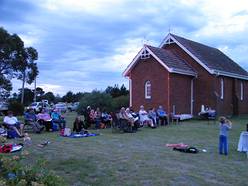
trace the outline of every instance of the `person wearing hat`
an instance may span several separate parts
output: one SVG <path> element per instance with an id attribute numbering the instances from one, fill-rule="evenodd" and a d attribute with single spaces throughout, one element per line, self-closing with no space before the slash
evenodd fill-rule
<path id="1" fill-rule="evenodd" d="M 228 131 L 232 128 L 232 124 L 231 121 L 227 120 L 226 118 L 222 116 L 219 120 L 220 122 L 219 126 L 220 130 L 219 135 L 219 154 L 223 154 L 223 152 L 226 156 L 228 153 Z"/>
<path id="2" fill-rule="evenodd" d="M 3 121 L 4 123 L 7 127 L 8 128 L 15 130 L 16 132 L 19 136 L 19 137 L 23 137 L 23 132 L 24 124 L 21 124 L 15 116 L 13 116 L 13 112 L 12 111 L 8 111 L 8 115 L 4 117 L 4 121 Z"/>

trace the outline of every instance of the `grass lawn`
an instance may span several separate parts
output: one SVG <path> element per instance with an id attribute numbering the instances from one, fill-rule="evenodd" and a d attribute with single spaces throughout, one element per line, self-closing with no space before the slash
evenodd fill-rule
<path id="1" fill-rule="evenodd" d="M 167 127 L 160 127 L 156 129 L 142 128 L 139 132 L 126 134 L 112 133 L 111 129 L 100 130 L 101 135 L 96 137 L 82 138 L 77 139 L 61 137 L 56 133 L 30 134 L 32 138 L 32 147 L 25 147 L 30 153 L 28 160 L 24 163 L 31 163 L 40 158 L 46 159 L 49 163 L 47 168 L 55 171 L 58 175 L 62 176 L 68 185 L 144 185 L 228 185 L 247 185 L 248 167 L 248 161 L 245 154 L 237 152 L 237 148 L 240 132 L 245 129 L 248 117 L 233 118 L 233 128 L 230 132 L 229 139 L 229 155 L 226 157 L 218 154 L 218 124 L 208 123 L 205 121 L 199 121 L 195 120 L 184 122 L 179 125 L 171 125 Z M 207 153 L 189 154 L 173 151 L 169 148 L 165 147 L 165 143 L 181 143 L 179 142 L 187 143 L 200 149 L 205 148 Z M 75 112 L 66 114 L 67 123 L 70 127 L 75 117 Z M 44 140 L 48 140 L 52 143 L 43 148 L 35 146 Z"/>

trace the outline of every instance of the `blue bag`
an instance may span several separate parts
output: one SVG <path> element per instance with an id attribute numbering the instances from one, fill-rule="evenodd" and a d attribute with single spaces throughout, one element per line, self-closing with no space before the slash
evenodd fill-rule
<path id="1" fill-rule="evenodd" d="M 15 130 L 8 130 L 7 133 L 7 138 L 11 139 L 14 138 L 18 138 L 19 136 Z"/>

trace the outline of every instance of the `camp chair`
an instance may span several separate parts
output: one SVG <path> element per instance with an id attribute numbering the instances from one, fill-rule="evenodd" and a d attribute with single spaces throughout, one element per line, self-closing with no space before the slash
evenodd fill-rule
<path id="1" fill-rule="evenodd" d="M 175 121 L 176 123 L 174 124 L 179 124 L 180 120 L 180 117 L 179 116 L 174 114 L 175 113 L 171 113 L 170 117 L 171 115 L 172 126 Z"/>

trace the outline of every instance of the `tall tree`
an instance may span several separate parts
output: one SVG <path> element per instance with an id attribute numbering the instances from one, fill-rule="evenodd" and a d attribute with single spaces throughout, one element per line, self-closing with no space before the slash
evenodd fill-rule
<path id="1" fill-rule="evenodd" d="M 38 54 L 36 50 L 32 47 L 24 48 L 24 44 L 20 37 L 18 35 L 14 34 L 9 34 L 5 29 L 1 27 L 0 30 L 0 90 L 2 95 L 2 92 L 8 92 L 13 89 L 12 88 L 11 79 L 16 77 L 23 80 L 23 90 L 25 81 L 30 84 L 38 74 L 38 70 L 37 65 L 33 62 L 38 59 Z"/>
<path id="2" fill-rule="evenodd" d="M 4 28 L 0 27 L 0 88 L 1 94 L 4 94 L 12 89 L 11 79 L 17 76 L 20 69 L 19 62 L 21 61 L 24 44 L 22 40 L 20 39 L 18 35 L 14 34 L 12 35 L 7 32 Z"/>
<path id="3" fill-rule="evenodd" d="M 21 91 L 24 91 L 24 93 L 26 96 L 24 97 L 23 104 L 27 106 L 28 105 L 33 102 L 34 94 L 34 93 L 31 89 L 27 88 L 23 88 L 25 89 L 19 89 L 18 98 L 19 102 L 22 98 L 23 92 Z"/>
<path id="4" fill-rule="evenodd" d="M 34 81 L 38 74 L 38 69 L 37 65 L 34 61 L 38 59 L 38 52 L 32 47 L 27 47 L 29 48 L 24 48 L 22 52 L 22 59 L 19 64 L 20 72 L 18 78 L 22 80 L 22 90 L 24 90 L 25 83 L 26 81 L 29 85 L 30 84 Z M 21 103 L 23 103 L 24 99 L 24 91 L 22 91 Z"/>

